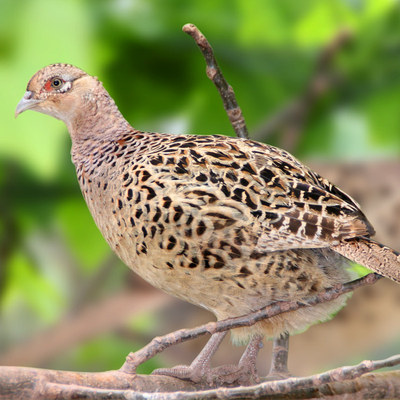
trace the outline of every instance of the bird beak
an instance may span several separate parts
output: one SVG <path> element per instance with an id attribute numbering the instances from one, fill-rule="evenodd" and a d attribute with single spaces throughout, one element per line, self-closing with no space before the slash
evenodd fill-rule
<path id="1" fill-rule="evenodd" d="M 33 99 L 33 92 L 29 91 L 26 91 L 23 97 L 18 104 L 15 113 L 15 117 L 16 117 L 23 112 L 29 109 L 36 107 L 34 106 L 42 101 L 40 100 Z"/>

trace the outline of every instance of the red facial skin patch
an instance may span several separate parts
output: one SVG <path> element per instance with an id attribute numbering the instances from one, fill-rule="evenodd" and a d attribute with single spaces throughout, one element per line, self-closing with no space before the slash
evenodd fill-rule
<path id="1" fill-rule="evenodd" d="M 46 91 L 50 91 L 54 89 L 51 87 L 51 80 L 49 80 L 45 83 L 44 87 Z"/>

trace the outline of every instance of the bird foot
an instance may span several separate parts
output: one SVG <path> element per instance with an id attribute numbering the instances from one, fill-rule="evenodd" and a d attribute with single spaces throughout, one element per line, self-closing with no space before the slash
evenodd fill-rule
<path id="1" fill-rule="evenodd" d="M 199 383 L 204 381 L 207 374 L 203 369 L 185 365 L 179 365 L 172 368 L 160 368 L 153 371 L 151 375 L 162 375 L 169 376 L 183 380 L 189 380 L 195 383 Z"/>
<path id="2" fill-rule="evenodd" d="M 258 335 L 254 336 L 248 345 L 241 358 L 238 365 L 225 365 L 211 369 L 210 363 L 210 359 L 226 334 L 226 332 L 221 332 L 213 335 L 202 351 L 196 358 L 190 366 L 182 365 L 171 368 L 156 369 L 152 374 L 165 375 L 184 380 L 189 380 L 195 383 L 203 383 L 213 387 L 222 386 L 245 385 L 250 385 L 259 382 L 259 378 L 257 373 L 255 360 L 260 348 L 262 347 L 262 337 Z"/>
<path id="3" fill-rule="evenodd" d="M 241 385 L 250 385 L 255 383 L 259 383 L 259 378 L 255 369 L 246 366 L 230 365 L 224 365 L 219 367 L 203 369 L 201 368 L 194 368 L 190 366 L 181 365 L 171 368 L 163 368 L 154 370 L 151 374 L 169 376 L 184 380 L 189 380 L 195 383 L 204 383 L 211 387 Z"/>
<path id="4" fill-rule="evenodd" d="M 236 386 L 238 385 L 247 386 L 259 383 L 260 381 L 259 377 L 256 370 L 247 366 L 229 365 L 225 365 L 220 367 L 215 368 L 211 371 L 213 375 L 215 384 L 218 386 L 227 386 L 232 385 Z"/>

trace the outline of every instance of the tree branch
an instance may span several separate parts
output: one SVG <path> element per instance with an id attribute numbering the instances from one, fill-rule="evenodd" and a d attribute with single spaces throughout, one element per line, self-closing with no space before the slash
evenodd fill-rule
<path id="1" fill-rule="evenodd" d="M 264 141 L 270 136 L 275 133 L 280 132 L 280 146 L 291 152 L 295 150 L 297 144 L 299 139 L 299 135 L 303 130 L 308 116 L 316 101 L 325 93 L 337 83 L 338 79 L 337 73 L 332 71 L 332 63 L 335 56 L 351 39 L 353 34 L 348 30 L 341 30 L 322 50 L 317 58 L 312 75 L 300 95 L 273 115 L 268 117 L 254 133 L 254 139 Z"/>
<path id="2" fill-rule="evenodd" d="M 354 366 L 337 368 L 323 373 L 303 378 L 291 378 L 279 381 L 264 382 L 256 385 L 244 387 L 206 389 L 203 384 L 197 384 L 171 377 L 156 375 L 133 375 L 124 373 L 120 371 L 110 371 L 102 373 L 83 373 L 77 372 L 44 370 L 31 368 L 7 367 L 0 367 L 0 400 L 53 399 L 71 399 L 84 398 L 88 400 L 95 399 L 103 399 L 112 400 L 116 399 L 137 400 L 149 399 L 156 400 L 244 399 L 279 399 L 288 394 L 292 399 L 323 398 L 330 396 L 338 396 L 346 394 L 357 395 L 357 399 L 369 399 L 400 398 L 400 371 L 377 374 L 366 374 L 371 371 L 400 364 L 400 354 L 386 359 L 375 361 L 364 361 Z"/>
<path id="3" fill-rule="evenodd" d="M 237 136 L 241 138 L 248 138 L 248 133 L 245 121 L 241 109 L 238 104 L 232 87 L 226 81 L 219 67 L 214 55 L 213 50 L 206 38 L 194 24 L 185 24 L 182 29 L 185 33 L 189 34 L 193 38 L 200 49 L 205 59 L 207 67 L 206 72 L 208 77 L 215 85 L 223 101 L 224 107 L 233 128 Z"/>
<path id="4" fill-rule="evenodd" d="M 285 312 L 293 311 L 325 302 L 331 301 L 361 286 L 373 284 L 382 277 L 374 272 L 361 278 L 345 284 L 339 284 L 335 286 L 310 297 L 303 302 L 293 301 L 276 302 L 257 311 L 241 317 L 231 318 L 216 322 L 211 322 L 196 328 L 188 329 L 181 329 L 161 337 L 156 337 L 146 346 L 134 353 L 129 354 L 125 363 L 121 368 L 121 371 L 127 373 L 135 373 L 137 366 L 147 361 L 167 348 L 173 345 L 194 339 L 205 334 L 212 334 L 240 327 L 253 325 L 258 321 L 272 317 Z"/>
<path id="5" fill-rule="evenodd" d="M 110 332 L 125 326 L 128 318 L 143 312 L 151 312 L 172 300 L 173 299 L 159 290 L 125 290 L 104 299 L 93 304 L 87 305 L 74 315 L 69 316 L 63 319 L 56 325 L 33 337 L 27 342 L 16 346 L 0 356 L 0 365 L 42 365 L 55 357 L 54 356 L 96 336 Z M 105 314 L 109 317 L 104 318 Z"/>
<path id="6" fill-rule="evenodd" d="M 249 326 L 265 318 L 332 300 L 361 286 L 373 284 L 381 277 L 376 274 L 370 274 L 355 281 L 329 289 L 309 298 L 306 302 L 282 302 L 273 304 L 247 316 L 209 323 L 197 328 L 180 330 L 153 340 L 141 350 L 128 356 L 127 360 L 120 370 L 95 374 L 44 370 L 12 367 L 0 367 L 0 399 L 17 398 L 25 399 L 38 397 L 51 399 L 62 398 L 69 399 L 83 397 L 89 399 L 143 399 L 144 392 L 159 392 L 161 387 L 164 392 L 186 391 L 182 393 L 152 395 L 152 399 L 182 399 L 244 398 L 261 398 L 267 395 L 271 398 L 290 392 L 293 398 L 306 398 L 311 392 L 315 398 L 316 386 L 320 391 L 320 386 L 352 379 L 352 385 L 356 385 L 354 379 L 376 369 L 400 364 L 400 355 L 376 362 L 366 361 L 354 367 L 343 367 L 321 374 L 305 378 L 292 378 L 281 381 L 265 382 L 259 385 L 243 388 L 205 390 L 204 384 L 196 384 L 170 377 L 160 376 L 144 376 L 135 374 L 136 367 L 171 345 L 191 339 L 207 333 L 213 333 L 243 326 Z M 365 386 L 346 387 L 346 389 L 360 391 Z M 192 390 L 203 390 L 203 392 L 191 393 Z M 386 379 L 383 375 L 381 379 L 386 383 Z"/>

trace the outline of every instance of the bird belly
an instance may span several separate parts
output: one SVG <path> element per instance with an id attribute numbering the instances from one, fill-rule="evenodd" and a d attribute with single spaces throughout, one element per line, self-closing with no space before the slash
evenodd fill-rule
<path id="1" fill-rule="evenodd" d="M 137 204 L 133 201 L 128 202 L 122 197 L 110 197 L 118 190 L 110 184 L 110 195 L 106 191 L 100 196 L 96 196 L 88 190 L 84 194 L 90 210 L 100 230 L 111 247 L 126 265 L 151 284 L 176 297 L 202 307 L 214 313 L 219 320 L 244 315 L 278 301 L 294 300 L 303 301 L 308 297 L 324 289 L 350 279 L 343 265 L 343 257 L 328 249 L 299 249 L 259 252 L 255 251 L 256 236 L 252 231 L 258 228 L 254 225 L 246 225 L 236 220 L 233 225 L 220 223 L 217 230 L 215 222 L 205 219 L 196 207 L 193 214 L 184 208 L 167 204 L 174 209 L 174 213 L 161 209 L 162 205 L 158 202 Z M 310 324 L 324 319 L 344 305 L 346 296 L 342 296 L 335 301 L 283 314 L 258 323 L 251 327 L 235 329 L 232 333 L 235 340 L 242 343 L 257 332 L 273 338 L 284 332 L 292 333 L 304 329 Z M 133 192 L 130 197 L 140 196 Z M 177 210 L 182 210 L 180 217 Z"/>

